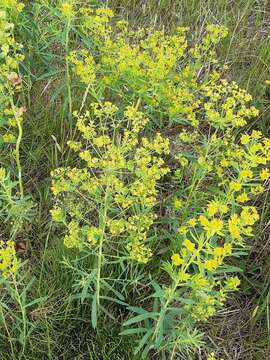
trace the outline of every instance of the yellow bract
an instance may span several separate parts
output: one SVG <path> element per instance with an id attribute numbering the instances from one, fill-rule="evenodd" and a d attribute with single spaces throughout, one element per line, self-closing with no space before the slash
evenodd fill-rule
<path id="1" fill-rule="evenodd" d="M 181 266 L 179 265 L 183 264 L 184 260 L 181 258 L 179 254 L 174 254 L 171 256 L 172 264 L 176 266 Z"/>
<path id="2" fill-rule="evenodd" d="M 72 3 L 70 2 L 66 2 L 62 3 L 61 7 L 61 11 L 64 16 L 69 17 L 73 17 L 75 14 Z"/>

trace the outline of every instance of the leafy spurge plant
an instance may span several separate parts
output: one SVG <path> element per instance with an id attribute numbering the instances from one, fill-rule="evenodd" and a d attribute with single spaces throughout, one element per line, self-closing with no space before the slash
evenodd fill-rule
<path id="1" fill-rule="evenodd" d="M 0 171 L 0 218 L 1 222 L 0 257 L 0 329 L 2 336 L 10 343 L 11 357 L 17 358 L 15 340 L 20 344 L 21 354 L 23 354 L 30 327 L 26 314 L 26 293 L 32 284 L 26 277 L 26 273 L 22 274 L 18 271 L 21 266 L 20 260 L 17 256 L 16 243 L 17 238 L 25 223 L 29 220 L 32 206 L 30 199 L 24 195 L 20 149 L 23 133 L 23 115 L 26 109 L 17 105 L 17 94 L 21 91 L 22 85 L 19 69 L 19 64 L 23 59 L 21 52 L 22 46 L 16 42 L 13 32 L 14 25 L 12 21 L 25 6 L 15 0 L 3 0 L 0 5 L 0 125 L 0 144 L 1 148 Z M 10 162 L 16 165 L 11 167 Z"/>
<path id="2" fill-rule="evenodd" d="M 12 142 L 15 148 L 7 154 L 15 159 L 18 181 L 13 181 L 9 172 L 2 166 L 0 170 L 0 178 L 1 210 L 0 214 L 2 222 L 5 226 L 1 229 L 8 239 L 7 244 L 7 250 L 15 247 L 14 241 L 18 232 L 21 228 L 24 220 L 28 217 L 27 211 L 29 210 L 29 206 L 24 197 L 21 162 L 20 159 L 20 146 L 22 138 L 22 126 L 23 114 L 25 110 L 23 107 L 17 107 L 15 103 L 15 95 L 21 88 L 22 81 L 19 74 L 19 62 L 23 60 L 21 52 L 21 45 L 16 42 L 13 33 L 13 25 L 9 20 L 9 13 L 19 11 L 23 8 L 16 1 L 9 1 L 0 4 L 0 30 L 1 34 L 0 41 L 1 48 L 0 59 L 0 76 L 1 82 L 0 89 L 1 93 L 0 112 L 1 121 L 0 126 L 1 131 L 0 140 L 3 156 L 8 147 L 4 148 L 3 144 L 9 144 L 9 149 L 13 147 Z M 12 270 L 13 268 L 12 263 L 17 261 L 10 258 Z M 15 249 L 11 252 L 15 259 Z M 5 163 L 4 155 L 0 162 Z M 5 253 L 5 246 L 3 241 L 2 247 Z M 7 258 L 2 260 L 2 266 L 6 261 Z M 7 274 L 5 270 L 3 274 Z"/>
<path id="3" fill-rule="evenodd" d="M 128 305 L 128 310 L 136 314 L 124 323 L 123 335 L 137 334 L 139 338 L 136 352 L 142 351 L 145 356 L 152 348 L 173 359 L 178 353 L 200 345 L 201 340 L 195 326 L 200 322 L 208 320 L 240 284 L 239 278 L 231 273 L 241 271 L 238 267 L 231 265 L 228 258 L 244 255 L 245 238 L 252 236 L 260 215 L 254 203 L 257 195 L 264 190 L 264 183 L 269 180 L 270 140 L 256 130 L 240 135 L 236 132 L 259 112 L 251 105 L 252 97 L 234 82 L 223 78 L 226 68 L 217 64 L 216 47 L 221 39 L 227 35 L 227 29 L 217 25 L 208 25 L 205 36 L 194 46 L 187 28 L 180 28 L 172 35 L 150 29 L 129 30 L 128 23 L 122 21 L 112 25 L 113 14 L 110 9 L 77 8 L 74 1 L 70 16 L 81 31 L 83 39 L 90 39 L 88 49 L 73 50 L 68 58 L 71 67 L 83 86 L 82 102 L 78 112 L 74 114 L 78 135 L 68 142 L 70 148 L 78 153 L 76 167 L 56 169 L 53 173 L 52 190 L 56 198 L 52 214 L 54 220 L 63 224 L 67 230 L 63 241 L 68 248 L 88 249 L 95 260 L 91 274 L 92 323 L 96 327 L 98 310 L 102 307 L 100 299 L 108 299 L 108 292 L 113 290 L 101 275 L 110 264 L 117 267 L 124 262 L 138 262 L 145 273 L 145 278 L 151 278 L 154 294 L 147 294 L 139 306 Z M 124 305 L 122 295 L 117 292 L 118 304 Z M 76 12 L 81 13 L 77 20 L 74 16 Z M 166 135 L 157 134 L 157 129 Z"/>
<path id="4" fill-rule="evenodd" d="M 99 308 L 100 300 L 100 286 L 103 268 L 115 258 L 130 259 L 143 264 L 147 263 L 152 256 L 151 243 L 149 233 L 155 218 L 153 208 L 157 202 L 158 191 L 157 182 L 169 171 L 164 165 L 163 156 L 169 153 L 169 141 L 158 134 L 151 140 L 144 136 L 139 143 L 138 136 L 149 120 L 133 106 L 127 107 L 122 115 L 121 122 L 116 113 L 120 110 L 114 105 L 106 101 L 104 104 L 92 104 L 91 110 L 86 112 L 82 115 L 74 114 L 77 118 L 77 128 L 81 135 L 81 141 L 68 141 L 69 147 L 79 153 L 79 158 L 87 165 L 77 168 L 60 168 L 53 171 L 52 191 L 56 197 L 56 203 L 52 211 L 53 219 L 64 224 L 68 231 L 64 238 L 64 242 L 67 247 L 82 249 L 86 246 L 91 246 L 95 260 L 94 270 L 95 293 L 93 300 L 96 304 L 93 309 Z"/>

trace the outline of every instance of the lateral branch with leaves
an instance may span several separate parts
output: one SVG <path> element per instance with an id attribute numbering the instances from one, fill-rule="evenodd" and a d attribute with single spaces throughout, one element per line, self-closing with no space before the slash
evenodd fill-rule
<path id="1" fill-rule="evenodd" d="M 22 169 L 20 157 L 20 147 L 22 139 L 23 131 L 22 125 L 25 108 L 17 106 L 16 101 L 17 95 L 22 89 L 22 80 L 19 74 L 19 64 L 24 58 L 21 52 L 22 46 L 16 42 L 13 32 L 14 26 L 10 19 L 21 11 L 23 6 L 15 1 L 3 2 L 0 5 L 0 89 L 1 94 L 0 107 L 0 136 L 1 156 L 0 179 L 0 195 L 1 207 L 0 211 L 1 227 L 1 236 L 5 236 L 0 245 L 0 269 L 4 277 L 16 274 L 20 262 L 16 259 L 15 242 L 18 233 L 22 228 L 24 221 L 29 220 L 29 213 L 32 206 L 28 198 L 24 196 L 24 191 L 22 175 Z M 13 160 L 17 166 L 12 167 Z"/>

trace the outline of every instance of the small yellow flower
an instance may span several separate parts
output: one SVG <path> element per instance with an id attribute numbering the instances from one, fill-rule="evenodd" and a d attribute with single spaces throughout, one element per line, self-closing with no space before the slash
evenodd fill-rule
<path id="1" fill-rule="evenodd" d="M 195 227 L 197 223 L 197 220 L 194 218 L 192 218 L 187 221 L 187 222 L 190 226 Z"/>
<path id="2" fill-rule="evenodd" d="M 182 265 L 184 261 L 183 260 L 180 256 L 179 254 L 175 253 L 171 256 L 172 263 L 174 266 L 178 266 Z"/>
<path id="3" fill-rule="evenodd" d="M 179 210 L 183 205 L 183 203 L 181 199 L 175 198 L 173 202 L 173 205 L 176 210 Z"/>
<path id="4" fill-rule="evenodd" d="M 199 218 L 199 222 L 200 220 L 201 225 L 205 227 L 206 226 L 208 226 L 209 222 L 209 221 L 204 215 L 200 215 Z"/>
<path id="5" fill-rule="evenodd" d="M 220 257 L 224 255 L 224 248 L 222 247 L 218 247 L 214 248 L 214 255 L 218 257 Z"/>
<path id="6" fill-rule="evenodd" d="M 178 232 L 180 235 L 184 235 L 188 232 L 188 228 L 185 226 L 181 226 L 178 228 Z"/>
<path id="7" fill-rule="evenodd" d="M 240 140 L 241 144 L 245 145 L 249 143 L 251 139 L 249 135 L 245 134 L 243 135 L 242 135 Z"/>
<path id="8" fill-rule="evenodd" d="M 219 206 L 218 202 L 214 201 L 212 201 L 208 204 L 207 208 L 207 212 L 210 217 L 214 216 L 219 210 Z"/>
<path id="9" fill-rule="evenodd" d="M 239 194 L 236 198 L 237 202 L 242 203 L 249 201 L 249 197 L 248 197 L 247 193 L 241 193 L 243 194 Z"/>
<path id="10" fill-rule="evenodd" d="M 217 234 L 221 235 L 221 231 L 223 228 L 223 222 L 222 220 L 218 218 L 214 218 L 211 220 L 210 221 L 205 218 L 203 217 L 200 217 L 200 220 L 202 225 L 207 232 L 207 235 L 210 237 L 215 235 L 216 234 Z M 203 221 L 203 222 L 201 221 L 202 219 Z"/>
<path id="11" fill-rule="evenodd" d="M 247 178 L 252 178 L 253 174 L 252 170 L 248 169 L 243 169 L 245 170 L 241 170 L 240 173 L 240 178 L 244 180 L 249 179 Z"/>
<path id="12" fill-rule="evenodd" d="M 73 17 L 75 15 L 72 4 L 67 2 L 64 2 L 61 6 L 61 11 L 63 15 L 69 18 Z"/>
<path id="13" fill-rule="evenodd" d="M 261 180 L 262 180 L 264 181 L 269 179 L 270 175 L 270 171 L 267 169 L 263 169 L 262 171 L 261 169 L 260 176 Z"/>
<path id="14" fill-rule="evenodd" d="M 240 281 L 238 277 L 236 276 L 232 277 L 231 277 L 226 280 L 225 286 L 226 290 L 236 290 L 239 285 L 240 285 Z"/>
<path id="15" fill-rule="evenodd" d="M 16 139 L 15 135 L 10 133 L 7 133 L 2 136 L 3 142 L 7 143 L 11 143 L 16 141 Z"/>
<path id="16" fill-rule="evenodd" d="M 183 241 L 183 245 L 191 252 L 193 252 L 195 248 L 195 244 L 190 241 L 191 240 L 186 239 Z"/>
<path id="17" fill-rule="evenodd" d="M 216 219 L 211 220 L 210 224 L 209 225 L 209 229 L 212 235 L 213 234 L 220 234 L 221 231 L 223 227 L 223 221 L 220 219 L 214 218 Z"/>
<path id="18" fill-rule="evenodd" d="M 241 220 L 244 226 L 251 225 L 252 225 L 260 219 L 259 215 L 255 207 L 251 206 L 245 206 L 241 212 Z"/>
<path id="19" fill-rule="evenodd" d="M 256 195 L 264 191 L 264 187 L 262 185 L 258 185 L 256 186 L 251 188 L 251 190 L 250 190 L 253 195 Z"/>
<path id="20" fill-rule="evenodd" d="M 241 223 L 239 216 L 237 214 L 233 214 L 229 220 L 228 222 L 228 226 L 230 234 L 231 235 L 233 239 L 241 239 L 241 234 L 240 221 Z"/>
<path id="21" fill-rule="evenodd" d="M 223 251 L 225 256 L 231 255 L 232 253 L 232 245 L 228 243 L 226 243 L 225 245 L 224 243 Z"/>
<path id="22" fill-rule="evenodd" d="M 215 353 L 211 353 L 207 358 L 207 360 L 217 360 L 217 359 L 214 354 Z"/>
<path id="23" fill-rule="evenodd" d="M 220 162 L 221 167 L 228 167 L 229 165 L 229 161 L 226 159 L 222 159 Z"/>
<path id="24" fill-rule="evenodd" d="M 241 190 L 242 186 L 242 184 L 238 181 L 231 181 L 229 185 L 231 190 L 233 191 L 237 191 L 236 192 Z"/>
<path id="25" fill-rule="evenodd" d="M 218 213 L 218 212 L 224 214 L 228 212 L 228 210 L 229 210 L 227 205 L 215 200 L 214 200 L 210 202 L 207 207 L 207 212 L 210 217 L 211 217 Z"/>
<path id="26" fill-rule="evenodd" d="M 183 130 L 179 135 L 179 139 L 186 143 L 188 143 L 192 141 L 192 136 L 191 134 L 186 131 L 188 130 Z"/>
<path id="27" fill-rule="evenodd" d="M 112 142 L 111 141 L 110 137 L 106 135 L 104 135 L 94 138 L 93 142 L 96 146 L 100 148 L 101 147 L 108 145 Z"/>
<path id="28" fill-rule="evenodd" d="M 198 274 L 199 275 L 195 275 L 192 277 L 192 281 L 196 286 L 201 287 L 205 287 L 209 286 L 209 282 L 208 282 L 207 278 L 204 277 Z"/>
<path id="29" fill-rule="evenodd" d="M 60 222 L 64 221 L 65 217 L 61 208 L 57 207 L 54 207 L 54 208 L 50 210 L 52 218 L 52 220 L 56 222 Z"/>
<path id="30" fill-rule="evenodd" d="M 259 140 L 260 139 L 262 135 L 261 131 L 253 130 L 251 134 L 252 139 L 257 140 Z"/>
<path id="31" fill-rule="evenodd" d="M 216 270 L 219 264 L 217 260 L 215 259 L 210 259 L 212 260 L 207 260 L 205 263 L 205 268 L 210 271 Z"/>
<path id="32" fill-rule="evenodd" d="M 183 282 L 185 282 L 190 278 L 190 274 L 187 273 L 183 271 L 182 270 L 179 274 L 179 280 Z"/>
<path id="33" fill-rule="evenodd" d="M 229 210 L 228 206 L 225 204 L 220 204 L 219 206 L 219 210 L 221 214 L 226 214 Z"/>

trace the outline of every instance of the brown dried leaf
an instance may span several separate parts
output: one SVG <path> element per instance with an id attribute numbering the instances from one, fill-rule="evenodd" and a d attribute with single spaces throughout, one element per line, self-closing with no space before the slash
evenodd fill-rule
<path id="1" fill-rule="evenodd" d="M 7 75 L 7 79 L 11 82 L 12 86 L 14 87 L 22 83 L 22 80 L 20 76 L 15 72 L 12 72 Z"/>
<path id="2" fill-rule="evenodd" d="M 27 111 L 26 107 L 23 106 L 23 107 L 18 108 L 17 111 L 18 116 L 22 116 L 24 112 L 25 113 Z"/>
<path id="3" fill-rule="evenodd" d="M 16 250 L 17 253 L 20 254 L 25 254 L 27 252 L 28 246 L 27 241 L 25 241 L 21 240 L 21 241 L 16 242 L 15 246 Z"/>

